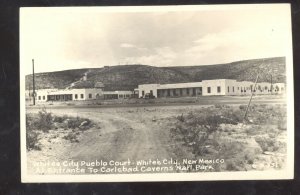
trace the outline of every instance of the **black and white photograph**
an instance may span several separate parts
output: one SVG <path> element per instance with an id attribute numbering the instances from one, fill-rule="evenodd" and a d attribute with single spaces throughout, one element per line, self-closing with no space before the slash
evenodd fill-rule
<path id="1" fill-rule="evenodd" d="M 228 5 L 153 6 L 97 7 L 20 7 L 20 86 L 21 160 L 22 182 L 82 182 L 177 181 L 246 180 L 293 179 L 294 167 L 294 107 L 291 14 L 290 4 L 250 4 Z"/>

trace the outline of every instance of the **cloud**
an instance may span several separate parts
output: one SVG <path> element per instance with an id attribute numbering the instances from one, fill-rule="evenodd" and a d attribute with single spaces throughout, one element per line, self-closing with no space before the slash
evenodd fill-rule
<path id="1" fill-rule="evenodd" d="M 169 66 L 173 64 L 177 56 L 177 53 L 172 50 L 172 48 L 168 47 L 163 47 L 159 48 L 156 48 L 149 52 L 152 52 L 152 54 L 145 55 L 133 57 L 128 57 L 124 59 L 124 63 L 131 64 L 143 64 L 147 65 L 164 66 Z"/>
<path id="2" fill-rule="evenodd" d="M 119 47 L 126 48 L 133 48 L 137 47 L 133 45 L 128 43 L 123 43 L 119 45 L 121 46 Z"/>
<path id="3" fill-rule="evenodd" d="M 281 56 L 285 56 L 286 41 L 287 41 L 286 37 L 280 28 L 275 28 L 270 27 L 268 28 L 259 28 L 259 30 L 252 28 L 246 28 L 235 30 L 225 30 L 215 33 L 210 33 L 203 36 L 198 39 L 194 40 L 191 47 L 186 49 L 183 53 L 182 58 L 189 59 L 193 59 L 192 61 L 204 64 L 223 63 L 229 62 L 237 60 L 260 58 Z"/>

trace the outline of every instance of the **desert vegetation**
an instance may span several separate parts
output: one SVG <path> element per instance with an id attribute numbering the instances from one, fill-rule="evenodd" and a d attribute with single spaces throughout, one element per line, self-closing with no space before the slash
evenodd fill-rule
<path id="1" fill-rule="evenodd" d="M 279 168 L 284 166 L 284 155 L 286 152 L 286 142 L 285 138 L 286 132 L 286 114 L 285 106 L 281 105 L 255 105 L 250 106 L 247 119 L 243 119 L 246 108 L 246 105 L 235 106 L 221 105 L 212 106 L 177 116 L 174 124 L 170 131 L 172 139 L 181 147 L 196 158 L 213 159 L 225 159 L 225 163 L 217 165 L 216 171 L 242 171 L 254 169 L 262 170 L 269 168 Z"/>
<path id="2" fill-rule="evenodd" d="M 70 141 L 71 142 L 79 142 L 78 137 L 82 131 L 86 130 L 94 126 L 93 122 L 86 118 L 76 117 L 66 116 L 68 115 L 58 116 L 54 115 L 46 110 L 46 108 L 42 108 L 38 113 L 26 113 L 26 142 L 27 142 L 26 146 L 27 150 L 42 150 L 42 146 L 39 141 L 46 137 L 51 138 L 47 140 L 51 143 L 51 139 L 58 138 L 60 134 L 62 138 Z"/>

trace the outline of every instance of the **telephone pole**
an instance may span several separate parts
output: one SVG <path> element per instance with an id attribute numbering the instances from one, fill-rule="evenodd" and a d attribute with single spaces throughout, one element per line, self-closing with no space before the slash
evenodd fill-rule
<path id="1" fill-rule="evenodd" d="M 254 94 L 252 90 L 251 92 L 251 96 L 248 104 L 243 118 L 245 121 L 248 113 L 248 110 L 250 106 L 253 95 Z M 256 80 L 255 81 L 254 90 L 256 90 L 256 87 L 259 75 L 257 74 Z"/>
<path id="2" fill-rule="evenodd" d="M 33 97 L 33 105 L 35 105 L 35 95 L 36 97 L 35 88 L 35 81 L 34 68 L 34 59 L 32 59 L 32 65 L 33 77 L 32 82 L 33 80 L 33 95 L 32 93 Z"/>

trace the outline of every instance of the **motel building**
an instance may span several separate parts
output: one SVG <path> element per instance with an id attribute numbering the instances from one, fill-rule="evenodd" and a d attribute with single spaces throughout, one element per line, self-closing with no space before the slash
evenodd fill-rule
<path id="1" fill-rule="evenodd" d="M 104 85 L 102 84 L 96 83 L 94 87 L 95 88 L 77 88 L 55 89 L 43 89 L 35 90 L 36 94 L 35 98 L 37 102 L 44 102 L 53 101 L 51 102 L 58 101 L 56 102 L 65 101 L 93 100 L 102 99 L 125 99 L 130 98 L 134 96 L 134 92 L 132 91 L 104 91 Z M 31 100 L 32 98 L 32 91 L 26 89 L 25 94 L 26 100 Z"/>
<path id="2" fill-rule="evenodd" d="M 102 89 L 92 88 L 86 88 L 88 89 L 82 88 L 84 89 L 44 89 L 36 90 L 36 101 L 38 102 L 57 101 L 69 101 L 84 100 L 101 99 L 99 98 L 103 96 L 103 91 Z"/>
<path id="3" fill-rule="evenodd" d="M 181 83 L 169 84 L 143 84 L 138 86 L 138 90 L 139 98 L 145 98 L 146 95 L 150 95 L 156 98 L 167 97 L 177 97 L 200 96 L 207 96 L 242 95 L 251 95 L 252 93 L 256 95 L 279 94 L 283 94 L 285 91 L 285 83 L 273 83 L 273 84 L 265 82 L 257 83 L 254 89 L 255 83 L 247 81 L 239 81 L 228 79 L 217 79 L 215 80 L 204 80 L 201 82 Z"/>
<path id="4" fill-rule="evenodd" d="M 58 101 L 56 102 L 63 101 L 74 101 L 85 100 L 116 99 L 125 99 L 133 97 L 133 92 L 129 91 L 103 91 L 102 89 L 90 88 L 86 88 L 81 89 L 46 89 L 36 90 L 36 101 L 39 102 Z"/>

